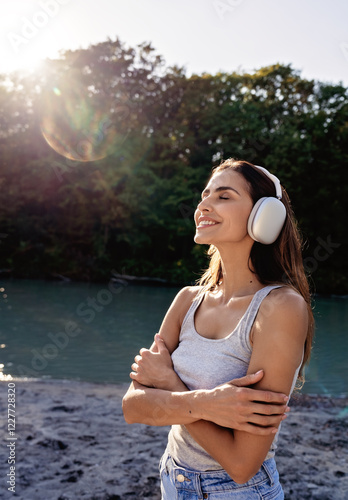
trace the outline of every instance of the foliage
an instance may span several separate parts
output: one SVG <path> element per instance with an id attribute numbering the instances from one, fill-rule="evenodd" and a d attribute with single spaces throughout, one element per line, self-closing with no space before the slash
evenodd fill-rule
<path id="1" fill-rule="evenodd" d="M 112 272 L 160 277 L 176 283 L 193 282 L 206 265 L 205 249 L 194 245 L 192 217 L 199 195 L 214 165 L 229 157 L 242 158 L 265 166 L 278 176 L 286 187 L 307 242 L 304 254 L 305 262 L 319 292 L 347 293 L 347 265 L 344 253 L 346 234 L 343 216 L 347 198 L 348 122 L 347 89 L 340 85 L 304 80 L 291 66 L 275 65 L 260 69 L 252 74 L 223 73 L 186 76 L 181 68 L 168 68 L 149 44 L 143 44 L 134 49 L 127 48 L 118 40 L 110 40 L 84 49 L 65 52 L 60 59 L 48 61 L 39 73 L 0 75 L 0 230 L 2 235 L 0 253 L 3 269 L 9 268 L 14 276 L 49 277 L 58 274 L 81 280 L 106 280 Z"/>

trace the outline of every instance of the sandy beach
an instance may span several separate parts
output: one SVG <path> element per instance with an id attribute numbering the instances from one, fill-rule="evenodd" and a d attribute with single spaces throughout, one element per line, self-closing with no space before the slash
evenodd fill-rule
<path id="1" fill-rule="evenodd" d="M 16 423 L 15 436 L 9 437 L 7 423 L 7 400 L 8 382 L 1 382 L 1 458 L 0 499 L 16 498 L 26 500 L 133 500 L 146 499 L 159 500 L 158 462 L 165 447 L 168 427 L 156 428 L 139 424 L 127 425 L 123 419 L 121 401 L 127 385 L 104 385 L 70 381 L 34 380 L 20 381 L 15 382 L 15 411 Z M 300 500 L 305 499 L 336 500 L 348 500 L 348 398 L 331 398 L 315 396 L 297 395 L 291 399 L 291 414 L 283 424 L 276 459 L 286 499 Z M 15 472 L 15 492 L 9 491 L 8 474 Z M 15 469 L 10 470 L 9 458 L 15 458 Z"/>

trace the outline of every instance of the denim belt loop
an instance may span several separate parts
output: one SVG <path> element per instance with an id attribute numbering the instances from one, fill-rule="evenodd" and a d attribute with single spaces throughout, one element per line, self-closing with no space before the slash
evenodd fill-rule
<path id="1" fill-rule="evenodd" d="M 274 480 L 273 475 L 271 471 L 266 462 L 265 461 L 262 465 L 262 466 L 266 473 L 270 481 L 270 485 L 273 486 L 274 484 Z"/>

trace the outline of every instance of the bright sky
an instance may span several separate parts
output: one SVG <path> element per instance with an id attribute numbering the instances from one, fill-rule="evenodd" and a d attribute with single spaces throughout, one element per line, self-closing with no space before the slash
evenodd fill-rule
<path id="1" fill-rule="evenodd" d="M 40 58 L 57 56 L 60 49 L 73 49 L 90 45 L 118 36 L 127 46 L 133 47 L 145 41 L 151 42 L 157 53 L 161 54 L 168 65 L 185 66 L 187 74 L 208 72 L 213 74 L 219 71 L 251 70 L 279 62 L 292 65 L 295 69 L 301 70 L 302 77 L 337 83 L 341 81 L 348 86 L 348 0 L 20 0 L 0 0 L 0 73 L 26 66 L 32 68 Z"/>

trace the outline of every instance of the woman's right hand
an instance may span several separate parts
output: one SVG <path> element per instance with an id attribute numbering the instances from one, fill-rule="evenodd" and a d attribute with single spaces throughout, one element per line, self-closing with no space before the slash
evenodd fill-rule
<path id="1" fill-rule="evenodd" d="M 221 426 L 256 434 L 263 435 L 268 435 L 276 432 L 280 422 L 286 418 L 286 414 L 290 410 L 287 406 L 288 397 L 284 394 L 277 393 L 270 391 L 252 389 L 247 387 L 258 382 L 262 379 L 264 372 L 261 370 L 254 374 L 250 374 L 238 379 L 233 380 L 208 391 L 203 391 L 197 401 L 198 407 L 199 418 L 211 421 Z"/>
<path id="2" fill-rule="evenodd" d="M 165 343 L 158 333 L 155 336 L 155 342 L 151 349 L 142 348 L 137 356 L 135 356 L 132 366 L 132 371 L 130 374 L 130 378 L 144 386 L 173 391 L 179 390 L 180 391 L 188 389 L 183 384 L 174 370 L 171 356 L 167 348 Z"/>

